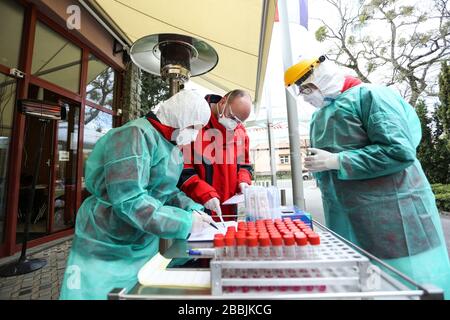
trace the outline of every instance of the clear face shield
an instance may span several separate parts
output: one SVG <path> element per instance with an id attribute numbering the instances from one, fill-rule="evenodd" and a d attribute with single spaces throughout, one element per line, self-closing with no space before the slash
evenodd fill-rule
<path id="1" fill-rule="evenodd" d="M 291 96 L 295 99 L 297 99 L 300 94 L 299 90 L 297 86 L 297 85 L 293 84 L 295 85 L 292 85 L 286 88 L 286 89 Z"/>

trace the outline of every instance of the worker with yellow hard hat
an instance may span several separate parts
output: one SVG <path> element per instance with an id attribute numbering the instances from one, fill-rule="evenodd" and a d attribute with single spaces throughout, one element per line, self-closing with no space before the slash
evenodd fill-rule
<path id="1" fill-rule="evenodd" d="M 317 108 L 311 119 L 310 134 L 312 155 L 305 158 L 305 167 L 313 172 L 321 190 L 326 224 L 337 233 L 383 260 L 420 284 L 432 284 L 444 290 L 446 298 L 450 298 L 450 264 L 438 211 L 430 185 L 416 156 L 416 149 L 421 139 L 421 125 L 415 110 L 396 92 L 388 87 L 371 84 L 362 84 L 359 79 L 345 75 L 342 69 L 324 56 L 312 59 L 303 59 L 286 70 L 284 80 L 287 87 L 295 84 L 304 100 Z"/>

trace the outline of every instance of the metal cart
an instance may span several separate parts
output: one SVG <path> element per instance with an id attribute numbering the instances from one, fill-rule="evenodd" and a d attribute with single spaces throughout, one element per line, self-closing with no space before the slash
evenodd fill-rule
<path id="1" fill-rule="evenodd" d="M 108 295 L 108 299 L 115 300 L 131 300 L 162 299 L 166 300 L 231 299 L 245 300 L 264 299 L 279 299 L 283 300 L 292 299 L 406 299 L 410 300 L 427 299 L 443 299 L 443 291 L 435 286 L 418 284 L 414 281 L 367 252 L 348 241 L 314 220 L 314 227 L 321 236 L 321 260 L 242 261 L 212 260 L 210 264 L 211 276 L 211 289 L 194 290 L 148 287 L 138 284 L 129 292 L 122 288 L 113 289 Z M 294 276 L 279 278 L 242 278 L 229 276 L 231 270 L 238 274 L 240 270 L 269 270 L 297 270 Z M 189 243 L 185 241 L 175 241 L 171 248 L 163 254 L 168 258 L 179 258 L 186 257 L 186 249 L 193 247 L 211 247 L 211 243 Z M 233 291 L 229 288 L 240 288 Z M 245 292 L 240 289 L 247 288 Z"/>

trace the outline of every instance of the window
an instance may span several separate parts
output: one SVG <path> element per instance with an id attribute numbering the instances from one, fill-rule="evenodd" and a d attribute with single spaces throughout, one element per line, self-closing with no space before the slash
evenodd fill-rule
<path id="1" fill-rule="evenodd" d="M 32 70 L 33 75 L 43 79 L 66 89 L 70 91 L 78 93 L 80 88 L 80 82 L 81 62 L 82 50 L 58 34 L 42 23 L 38 21 L 36 27 L 36 31 L 33 55 Z"/>
<path id="2" fill-rule="evenodd" d="M 92 151 L 97 141 L 110 130 L 113 126 L 113 116 L 110 114 L 102 111 L 98 109 L 87 106 L 85 108 L 84 132 L 83 151 L 83 167 L 85 170 L 85 164 L 88 157 Z M 84 173 L 82 181 L 84 190 Z M 87 194 L 83 194 L 83 198 L 85 198 Z"/>
<path id="3" fill-rule="evenodd" d="M 279 156 L 280 160 L 280 163 L 283 164 L 289 164 L 290 162 L 290 156 L 288 155 L 281 155 Z"/>
<path id="4" fill-rule="evenodd" d="M 0 21 L 0 64 L 4 65 L 11 68 L 19 68 L 19 63 L 22 34 L 24 15 L 24 11 L 23 7 L 14 1 L 6 0 L 7 1 L 1 0 L 0 5 L 1 18 Z"/>
<path id="5" fill-rule="evenodd" d="M 90 55 L 89 58 L 88 70 L 87 89 L 86 87 L 87 95 L 87 99 L 93 102 L 98 105 L 106 108 L 112 110 L 114 93 L 115 75 L 114 69 L 97 59 L 94 55 Z"/>
<path id="6" fill-rule="evenodd" d="M 6 211 L 6 200 L 7 192 L 6 188 L 7 184 L 8 162 L 8 157 L 11 137 L 15 102 L 16 102 L 16 80 L 0 73 L 0 243 L 3 243 Z"/>

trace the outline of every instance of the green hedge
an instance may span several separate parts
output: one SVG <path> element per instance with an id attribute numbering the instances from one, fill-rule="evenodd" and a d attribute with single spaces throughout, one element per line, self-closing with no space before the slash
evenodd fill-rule
<path id="1" fill-rule="evenodd" d="M 450 184 L 433 184 L 432 187 L 434 193 L 436 198 L 436 202 L 439 210 L 443 211 L 450 212 Z"/>

